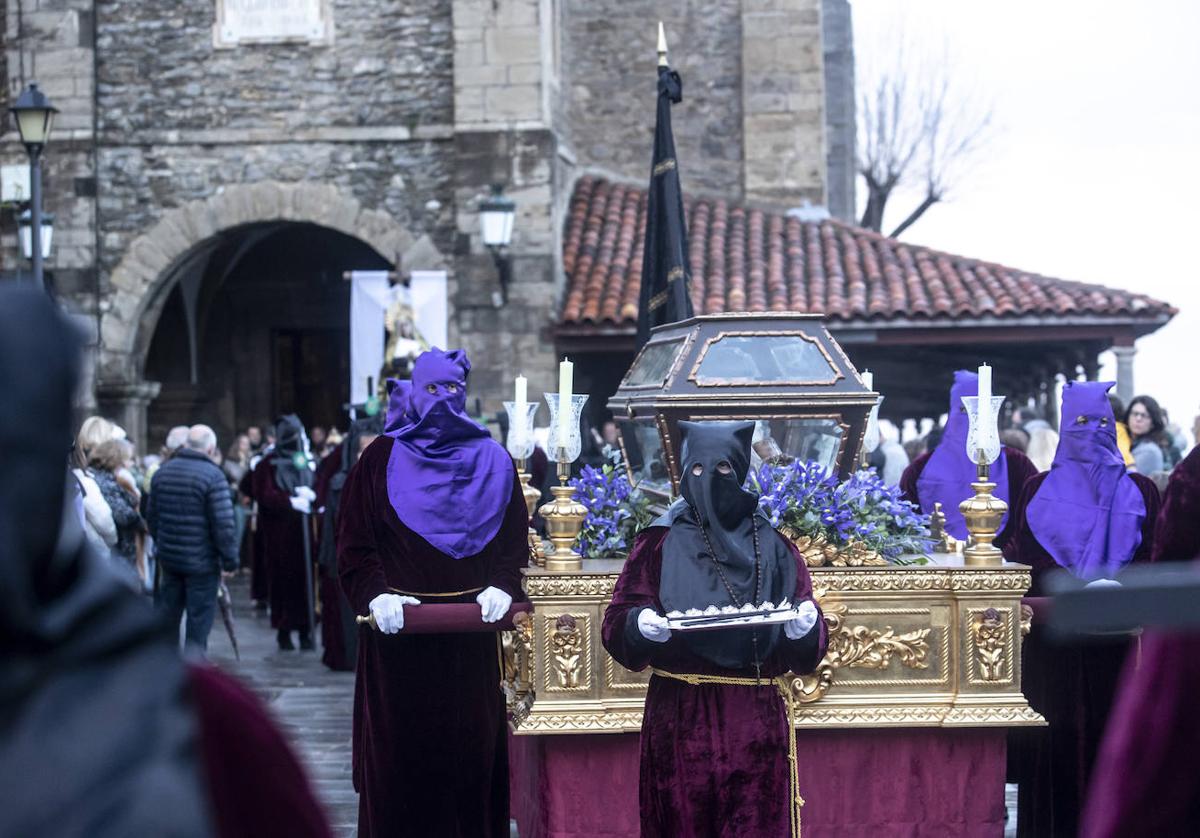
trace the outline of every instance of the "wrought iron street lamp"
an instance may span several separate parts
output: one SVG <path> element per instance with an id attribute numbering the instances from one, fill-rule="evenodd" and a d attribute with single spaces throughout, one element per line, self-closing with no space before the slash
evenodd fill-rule
<path id="1" fill-rule="evenodd" d="M 507 302 L 508 287 L 511 280 L 511 260 L 508 253 L 508 247 L 511 242 L 516 211 L 516 205 L 514 201 L 503 194 L 503 185 L 497 184 L 492 187 L 492 194 L 481 202 L 479 208 L 482 241 L 491 253 L 499 274 L 500 294 L 495 296 L 498 307 Z"/>
<path id="2" fill-rule="evenodd" d="M 21 139 L 30 157 L 30 187 L 31 195 L 30 218 L 30 230 L 36 229 L 43 232 L 43 247 L 32 247 L 32 233 L 30 249 L 35 284 L 44 288 L 43 261 L 49 242 L 44 234 L 42 212 L 41 153 L 49 137 L 57 110 L 37 87 L 36 83 L 31 83 L 21 94 L 10 109 L 14 116 Z"/>

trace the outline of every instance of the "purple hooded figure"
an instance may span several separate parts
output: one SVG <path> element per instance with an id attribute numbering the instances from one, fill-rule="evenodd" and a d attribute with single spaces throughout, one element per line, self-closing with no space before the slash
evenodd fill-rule
<path id="1" fill-rule="evenodd" d="M 1068 382 L 1063 392 L 1060 439 L 1052 467 L 1027 507 L 1027 523 L 1033 536 L 1059 565 L 1081 579 L 1111 578 L 1131 560 L 1141 542 L 1141 531 L 1147 516 L 1146 505 L 1135 481 L 1129 476 L 1117 444 L 1115 421 L 1107 394 L 1115 382 Z"/>
<path id="2" fill-rule="evenodd" d="M 915 496 L 908 499 L 918 502 L 924 514 L 932 514 L 936 503 L 940 502 L 946 518 L 945 529 L 958 540 L 966 540 L 968 533 L 958 504 L 976 494 L 970 485 L 977 480 L 978 467 L 966 454 L 969 419 L 961 398 L 978 396 L 978 377 L 976 373 L 958 369 L 951 390 L 948 416 L 943 435 L 935 450 L 923 461 L 919 459 L 905 473 L 900 486 L 911 496 L 911 475 L 919 465 L 924 465 L 915 481 Z M 1010 504 L 1009 456 L 1014 453 L 1006 449 L 989 468 L 990 481 L 996 483 L 995 496 Z M 1008 519 L 1007 514 L 999 526 L 1002 532 Z"/>
<path id="3" fill-rule="evenodd" d="M 346 477 L 338 509 L 337 564 L 342 588 L 355 615 L 370 615 L 376 627 L 359 629 L 353 732 L 353 783 L 359 794 L 359 836 L 440 835 L 507 836 L 509 832 L 508 734 L 494 633 L 479 630 L 422 634 L 405 632 L 405 615 L 434 603 L 468 606 L 474 620 L 498 624 L 514 600 L 522 600 L 521 569 L 528 565 L 528 515 L 512 458 L 465 411 L 469 362 L 464 352 L 432 349 L 416 359 L 412 380 L 391 387 L 385 433 L 368 446 Z"/>
<path id="4" fill-rule="evenodd" d="M 466 380 L 471 366 L 464 350 L 444 352 L 435 347 L 419 356 L 413 368 L 407 423 L 386 432 L 395 439 L 388 467 L 388 494 L 399 520 L 439 550 L 458 560 L 476 554 L 497 534 L 512 490 L 515 470 L 510 456 L 484 428 L 466 416 Z M 463 507 L 472 509 L 470 520 L 463 520 Z"/>
<path id="5" fill-rule="evenodd" d="M 412 381 L 389 378 L 387 382 L 388 404 L 386 410 L 384 422 L 384 433 L 390 433 L 399 429 L 410 422 L 409 405 Z"/>
<path id="6" fill-rule="evenodd" d="M 1070 382 L 1063 390 L 1060 442 L 1051 469 L 1028 480 L 1013 510 L 1012 560 L 1031 566 L 1031 597 L 1042 597 L 1048 575 L 1065 570 L 1087 581 L 1110 578 L 1128 563 L 1152 561 L 1154 546 L 1155 520 L 1160 504 L 1156 485 L 1143 475 L 1127 473 L 1117 445 L 1114 419 L 1107 396 L 1110 382 Z M 1009 738 L 1010 781 L 1018 783 L 1018 836 L 1079 835 L 1079 817 L 1111 706 L 1132 641 L 1128 635 L 1093 636 L 1068 642 L 1049 637 L 1036 611 L 1022 651 L 1022 689 L 1032 708 L 1044 716 L 1049 726 L 1033 735 L 1015 731 Z"/>

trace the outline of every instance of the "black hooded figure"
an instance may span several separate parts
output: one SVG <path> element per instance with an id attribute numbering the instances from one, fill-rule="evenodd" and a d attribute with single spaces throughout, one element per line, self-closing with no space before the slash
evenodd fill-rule
<path id="1" fill-rule="evenodd" d="M 322 497 L 324 509 L 321 521 L 321 535 L 317 561 L 320 571 L 320 593 L 322 608 L 323 663 L 331 669 L 339 671 L 353 671 L 357 655 L 358 630 L 353 609 L 340 586 L 337 567 L 336 535 L 343 490 L 349 472 L 357 461 L 363 439 L 380 435 L 384 428 L 384 416 L 375 416 L 354 420 L 340 448 L 330 455 L 338 457 L 338 469 L 329 479 Z"/>
<path id="2" fill-rule="evenodd" d="M 290 632 L 298 632 L 301 649 L 312 649 L 313 605 L 311 591 L 311 569 L 305 565 L 311 542 L 306 533 L 316 494 L 313 488 L 314 477 L 303 423 L 294 415 L 285 415 L 275 425 L 276 442 L 272 454 L 262 459 L 251 473 L 246 492 L 258 505 L 258 525 L 259 543 L 265 555 L 272 627 L 277 630 L 277 644 L 282 651 L 294 649 Z"/>
<path id="3" fill-rule="evenodd" d="M 790 599 L 796 588 L 797 565 L 784 540 L 775 535 L 767 518 L 758 509 L 758 496 L 744 488 L 750 465 L 750 452 L 754 423 L 708 424 L 684 422 L 680 491 L 683 498 L 668 511 L 669 531 L 664 543 L 660 601 L 669 612 L 697 608 L 773 604 Z M 778 625 L 765 628 L 692 633 L 681 636 L 692 652 L 725 669 L 740 669 L 758 666 L 770 656 L 784 630 Z"/>
<path id="4" fill-rule="evenodd" d="M 810 673 L 825 654 L 826 628 L 812 597 L 811 580 L 798 551 L 757 511 L 758 497 L 743 487 L 749 468 L 753 423 L 681 423 L 681 498 L 657 523 L 638 534 L 603 620 L 603 645 L 620 664 L 636 672 L 652 666 L 641 733 L 640 804 L 642 836 L 789 835 L 799 824 L 799 791 L 790 761 L 795 745 L 779 680 L 786 673 Z M 664 615 L 669 611 L 780 602 L 786 600 L 799 608 L 798 617 L 783 625 L 690 632 L 671 632 Z"/>

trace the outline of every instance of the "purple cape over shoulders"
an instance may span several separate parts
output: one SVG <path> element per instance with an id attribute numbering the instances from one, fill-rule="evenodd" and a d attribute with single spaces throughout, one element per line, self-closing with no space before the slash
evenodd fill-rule
<path id="1" fill-rule="evenodd" d="M 978 468 L 965 451 L 970 423 L 961 398 L 977 396 L 978 390 L 978 375 L 964 370 L 957 370 L 951 391 L 947 419 L 942 438 L 927 460 L 916 481 L 916 496 L 923 512 L 931 515 L 935 503 L 940 502 L 946 518 L 946 530 L 957 539 L 965 540 L 967 536 L 966 524 L 959 510 L 959 503 L 974 495 L 971 484 L 977 480 Z M 995 495 L 1011 505 L 1010 484 L 1008 473 L 1008 458 L 1001 456 L 989 468 L 989 479 L 996 484 Z M 1007 514 L 999 527 L 1003 531 L 1007 518 Z M 1012 487 L 1019 489 L 1019 483 Z"/>
<path id="2" fill-rule="evenodd" d="M 457 560 L 477 553 L 495 537 L 501 525 L 515 479 L 512 461 L 505 449 L 491 438 L 489 432 L 465 415 L 466 380 L 470 365 L 462 351 L 444 353 L 436 348 L 422 354 L 415 362 L 409 397 L 408 420 L 386 434 L 395 440 L 387 470 L 387 487 L 390 504 L 401 521 L 439 551 Z"/>
<path id="3" fill-rule="evenodd" d="M 1106 394 L 1112 382 L 1068 382 L 1063 392 L 1060 438 L 1052 466 L 1036 493 L 1026 502 L 1026 522 L 1032 534 L 1056 563 L 1081 579 L 1113 578 L 1132 558 L 1140 543 L 1142 524 L 1148 517 L 1146 505 L 1134 480 L 1128 475 L 1116 441 L 1115 420 Z"/>
<path id="4" fill-rule="evenodd" d="M 769 679 L 764 686 L 692 685 L 653 675 L 648 690 L 642 727 L 639 794 L 642 835 L 648 838 L 680 836 L 788 835 L 791 823 L 786 711 L 781 698 Z M 666 528 L 652 527 L 639 535 L 614 590 L 612 603 L 605 613 L 602 632 L 604 646 L 619 664 L 637 672 L 649 666 L 679 674 L 700 674 L 754 677 L 754 671 L 723 671 L 690 651 L 677 637 L 659 645 L 645 640 L 636 628 L 636 615 L 646 606 L 663 613 L 658 596 Z M 761 671 L 765 679 L 790 671 L 809 673 L 824 655 L 827 641 L 824 620 L 819 620 L 808 636 L 797 641 L 781 640 Z M 798 566 L 794 603 L 811 597 L 811 581 L 799 554 L 787 544 Z"/>
<path id="5" fill-rule="evenodd" d="M 1162 510 L 1157 517 L 1155 531 L 1154 561 L 1189 561 L 1200 558 L 1200 446 L 1196 446 L 1173 470 L 1163 496 Z"/>
<path id="6" fill-rule="evenodd" d="M 505 705 L 499 686 L 497 639 L 495 634 L 387 635 L 360 627 L 353 725 L 353 783 L 359 794 L 359 835 L 364 838 L 381 835 L 507 836 L 509 811 Z M 396 440 L 385 434 L 374 441 L 351 470 L 342 491 L 338 524 L 338 568 L 344 592 L 356 614 L 367 614 L 371 599 L 390 590 L 411 592 L 426 602 L 472 602 L 483 587 L 494 586 L 521 600 L 521 568 L 528 563 L 527 516 L 521 489 L 514 478 L 497 535 L 476 554 L 457 560 L 437 550 L 396 516 L 388 494 L 388 466 Z M 470 505 L 461 505 L 457 511 L 465 521 L 474 515 Z"/>

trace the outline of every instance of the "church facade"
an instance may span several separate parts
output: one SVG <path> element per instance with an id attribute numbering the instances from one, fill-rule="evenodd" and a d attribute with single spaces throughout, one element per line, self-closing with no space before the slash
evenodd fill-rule
<path id="1" fill-rule="evenodd" d="M 483 412 L 497 411 L 517 370 L 529 375 L 533 394 L 554 387 L 554 331 L 564 294 L 563 234 L 575 184 L 586 175 L 644 184 L 652 137 L 656 21 L 665 20 L 673 65 L 684 78 L 684 101 L 675 108 L 675 126 L 684 190 L 783 211 L 810 201 L 845 219 L 853 217 L 853 60 L 846 0 L 441 0 L 353 3 L 336 0 L 41 0 L 5 0 L 3 24 L 7 97 L 34 79 L 61 111 L 46 155 L 45 208 L 55 214 L 55 248 L 46 266 L 55 291 L 91 330 L 93 365 L 85 400 L 118 419 L 143 448 L 154 449 L 166 428 L 183 421 L 209 421 L 222 435 L 290 409 L 312 424 L 337 421 L 347 388 L 348 270 L 445 270 L 449 286 L 449 341 L 467 348 L 473 361 L 472 388 Z M 496 183 L 517 203 L 508 301 L 497 305 L 498 271 L 479 237 L 478 205 Z M 14 212 L 0 218 L 5 274 L 19 273 Z M 0 162 L 15 173 L 26 161 L 12 128 L 4 134 Z"/>

